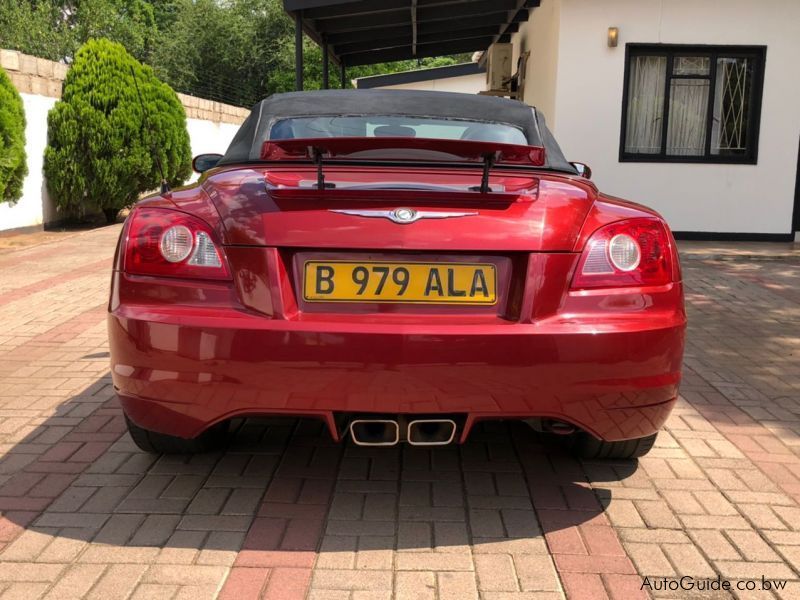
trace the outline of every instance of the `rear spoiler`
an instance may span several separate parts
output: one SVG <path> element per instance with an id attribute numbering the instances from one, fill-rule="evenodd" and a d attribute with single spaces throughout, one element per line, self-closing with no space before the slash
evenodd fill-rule
<path id="1" fill-rule="evenodd" d="M 265 141 L 262 147 L 261 159 L 270 161 L 293 160 L 312 160 L 317 166 L 317 189 L 325 190 L 323 160 L 370 160 L 414 163 L 481 161 L 483 165 L 483 173 L 480 190 L 482 194 L 489 191 L 488 179 L 491 168 L 498 165 L 542 167 L 545 163 L 544 147 L 468 140 L 458 140 L 400 137 L 335 137 L 331 138 L 308 138 Z M 432 157 L 423 160 L 416 151 L 428 152 Z"/>

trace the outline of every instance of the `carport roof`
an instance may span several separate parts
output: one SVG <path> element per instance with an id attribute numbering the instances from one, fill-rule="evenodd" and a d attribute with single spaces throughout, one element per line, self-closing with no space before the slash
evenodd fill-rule
<path id="1" fill-rule="evenodd" d="M 485 50 L 492 42 L 510 42 L 510 37 L 527 18 L 529 9 L 540 5 L 539 0 L 283 0 L 285 10 L 293 17 L 302 19 L 304 32 L 321 45 L 327 44 L 334 60 L 346 66 L 362 65 Z"/>

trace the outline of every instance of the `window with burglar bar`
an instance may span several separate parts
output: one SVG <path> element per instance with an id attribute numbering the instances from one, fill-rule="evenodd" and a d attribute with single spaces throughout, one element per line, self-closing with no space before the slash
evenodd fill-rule
<path id="1" fill-rule="evenodd" d="M 764 67 L 766 47 L 657 45 L 628 44 L 626 48 L 626 62 L 620 156 L 620 161 L 679 162 L 756 163 Z"/>

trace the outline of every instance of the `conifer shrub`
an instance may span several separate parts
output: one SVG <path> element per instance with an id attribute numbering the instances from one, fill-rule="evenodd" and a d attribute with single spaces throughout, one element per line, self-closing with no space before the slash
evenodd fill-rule
<path id="1" fill-rule="evenodd" d="M 119 209 L 133 204 L 143 192 L 158 189 L 161 181 L 161 168 L 170 186 L 180 185 L 191 173 L 191 153 L 184 109 L 174 91 L 155 76 L 151 68 L 138 62 L 120 44 L 104 39 L 92 39 L 80 48 L 64 82 L 62 98 L 48 114 L 48 145 L 45 151 L 44 168 L 48 189 L 60 211 L 69 216 L 80 216 L 101 210 L 112 221 Z"/>
<path id="2" fill-rule="evenodd" d="M 23 181 L 27 173 L 27 166 L 25 148 L 25 115 L 21 97 L 2 67 L 0 67 L 0 202 L 7 202 L 13 204 L 21 197 Z"/>

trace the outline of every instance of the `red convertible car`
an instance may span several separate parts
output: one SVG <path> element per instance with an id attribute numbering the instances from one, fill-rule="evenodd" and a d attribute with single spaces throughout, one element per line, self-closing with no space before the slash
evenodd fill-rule
<path id="1" fill-rule="evenodd" d="M 486 96 L 416 91 L 363 90 L 292 93 L 272 96 L 256 105 L 224 155 L 201 155 L 194 160 L 199 183 L 146 198 L 134 207 L 123 228 L 114 265 L 108 319 L 113 379 L 134 441 L 145 451 L 198 452 L 222 442 L 231 418 L 279 414 L 322 419 L 336 441 L 349 437 L 358 445 L 390 446 L 400 442 L 432 446 L 464 441 L 478 420 L 521 419 L 538 431 L 562 435 L 577 454 L 592 457 L 637 457 L 647 452 L 677 399 L 686 321 L 680 268 L 674 240 L 663 218 L 647 207 L 599 194 L 586 166 L 567 162 L 538 111 L 520 102 Z"/>

